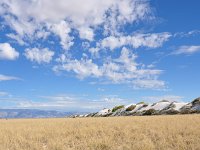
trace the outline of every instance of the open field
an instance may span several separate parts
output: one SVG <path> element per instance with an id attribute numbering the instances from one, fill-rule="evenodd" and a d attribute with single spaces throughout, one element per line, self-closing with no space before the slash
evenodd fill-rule
<path id="1" fill-rule="evenodd" d="M 70 149 L 84 150 L 135 150 L 139 149 L 144 150 L 154 150 L 152 149 L 161 150 L 200 150 L 200 115 L 177 115 L 175 116 L 154 116 L 132 117 L 120 117 L 98 118 L 85 118 L 65 119 L 67 118 L 59 119 L 34 119 L 4 120 L 0 120 L 0 150 L 72 150 Z"/>

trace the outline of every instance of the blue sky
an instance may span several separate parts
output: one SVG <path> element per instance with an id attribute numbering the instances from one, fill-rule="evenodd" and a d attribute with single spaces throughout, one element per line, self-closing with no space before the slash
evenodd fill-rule
<path id="1" fill-rule="evenodd" d="M 142 1 L 138 0 L 86 0 L 84 4 L 79 0 L 70 1 L 64 0 L 59 0 L 55 3 L 49 0 L 9 0 L 0 0 L 0 108 L 52 109 L 66 111 L 92 111 L 121 104 L 136 103 L 140 101 L 153 102 L 163 99 L 182 101 L 186 102 L 200 96 L 198 86 L 200 82 L 199 60 L 200 56 L 200 11 L 198 7 L 200 3 L 198 0 L 167 1 L 161 0 Z"/>

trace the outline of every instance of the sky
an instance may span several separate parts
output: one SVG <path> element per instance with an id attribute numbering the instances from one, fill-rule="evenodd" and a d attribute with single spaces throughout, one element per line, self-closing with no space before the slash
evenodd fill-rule
<path id="1" fill-rule="evenodd" d="M 195 98 L 199 97 L 200 71 L 200 17 L 199 0 L 128 0 L 84 0 L 84 4 L 81 0 L 57 0 L 56 3 L 52 0 L 0 0 L 0 108 L 35 109 L 48 109 L 66 111 L 93 111 L 108 107 L 109 108 L 121 104 L 128 104 L 143 101 L 150 103 L 164 99 L 172 101 L 177 101 L 190 102 Z"/>

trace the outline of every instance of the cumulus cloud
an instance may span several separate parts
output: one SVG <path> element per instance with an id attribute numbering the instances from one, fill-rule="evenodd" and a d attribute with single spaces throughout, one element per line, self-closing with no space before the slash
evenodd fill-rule
<path id="1" fill-rule="evenodd" d="M 94 64 L 91 59 L 86 59 L 82 58 L 81 60 L 76 60 L 78 59 L 72 60 L 73 59 L 64 58 L 64 61 L 62 57 L 63 65 L 62 63 L 62 65 L 58 65 L 53 68 L 54 71 L 66 71 L 70 72 L 71 71 L 75 73 L 78 77 L 82 79 L 86 77 L 98 77 L 102 76 L 102 73 L 98 66 L 99 65 Z M 63 57 L 64 57 L 65 56 L 61 56 Z"/>
<path id="2" fill-rule="evenodd" d="M 8 33 L 10 34 L 5 35 L 11 39 L 13 39 L 20 45 L 25 45 L 26 43 L 20 38 L 21 37 L 12 33 Z"/>
<path id="3" fill-rule="evenodd" d="M 165 87 L 165 82 L 163 81 L 157 80 L 157 78 L 162 72 L 162 70 L 142 68 L 139 64 L 136 63 L 136 58 L 138 57 L 129 50 L 130 49 L 124 48 L 123 48 L 119 57 L 115 59 L 109 60 L 108 60 L 101 65 L 98 65 L 90 59 L 84 58 L 80 60 L 73 60 L 63 55 L 62 55 L 58 61 L 62 63 L 55 66 L 54 66 L 53 70 L 57 72 L 60 71 L 72 72 L 76 74 L 77 76 L 78 77 L 82 79 L 88 77 L 99 78 L 103 78 L 106 80 L 112 81 L 112 83 L 124 83 L 133 84 L 135 87 L 144 88 L 160 89 Z"/>
<path id="4" fill-rule="evenodd" d="M 129 45 L 133 47 L 134 48 L 144 47 L 155 48 L 159 47 L 163 45 L 163 43 L 167 41 L 171 35 L 170 33 L 165 32 L 163 33 L 144 34 L 136 34 L 132 36 L 119 36 L 121 37 L 110 36 L 102 40 L 101 45 L 102 47 L 106 48 L 110 48 L 112 50 L 116 48 L 119 48 L 125 45 Z"/>
<path id="5" fill-rule="evenodd" d="M 14 60 L 18 58 L 19 56 L 19 52 L 16 51 L 15 48 L 14 48 L 8 43 L 0 43 L 0 61 L 1 59 L 4 60 Z"/>
<path id="6" fill-rule="evenodd" d="M 0 74 L 0 81 L 4 81 L 15 80 L 19 80 L 19 78 L 17 77 L 4 75 L 2 74 Z"/>
<path id="7" fill-rule="evenodd" d="M 94 33 L 92 29 L 90 28 L 85 27 L 81 27 L 79 30 L 80 38 L 90 40 L 88 41 L 93 41 L 94 37 Z"/>
<path id="8" fill-rule="evenodd" d="M 104 30 L 111 34 L 114 31 L 118 32 L 119 26 L 129 23 L 137 22 L 147 17 L 147 15 L 151 13 L 150 7 L 148 1 L 128 0 L 125 1 L 121 0 L 85 0 L 84 3 L 80 0 L 67 1 L 63 0 L 59 0 L 55 2 L 47 0 L 32 0 L 28 1 L 24 0 L 20 0 L 16 2 L 15 0 L 2 0 L 0 3 L 0 16 L 4 19 L 6 24 L 19 35 L 18 37 L 10 36 L 19 41 L 20 41 L 20 38 L 24 40 L 34 39 L 38 39 L 38 32 L 51 32 L 60 37 L 60 44 L 66 49 L 73 45 L 72 39 L 74 38 L 69 35 L 73 29 L 79 32 L 80 38 L 87 39 L 92 41 L 94 36 L 94 30 L 99 26 L 103 26 Z"/>
<path id="9" fill-rule="evenodd" d="M 44 63 L 49 63 L 52 59 L 53 55 L 54 57 L 54 52 L 50 50 L 47 48 L 42 49 L 34 48 L 30 49 L 28 48 L 26 49 L 24 54 L 27 59 L 31 61 L 39 63 L 39 64 Z"/>
<path id="10" fill-rule="evenodd" d="M 50 27 L 54 34 L 58 35 L 60 38 L 60 43 L 64 49 L 68 50 L 68 49 L 74 44 L 72 40 L 73 40 L 72 36 L 71 38 L 69 34 L 71 32 L 71 28 L 70 28 L 68 23 L 65 21 L 61 21 L 60 23 L 52 25 Z"/>
<path id="11" fill-rule="evenodd" d="M 1 0 L 0 5 L 0 18 L 3 22 L 5 27 L 9 28 L 12 33 L 7 33 L 6 36 L 17 41 L 19 45 L 25 45 L 27 46 L 24 53 L 25 57 L 29 60 L 40 64 L 45 63 L 49 63 L 52 59 L 55 52 L 46 48 L 40 49 L 27 47 L 29 46 L 36 42 L 38 47 L 43 47 L 42 44 L 46 45 L 50 43 L 54 43 L 56 48 L 60 48 L 60 44 L 62 50 L 57 52 L 61 57 L 56 60 L 58 60 L 53 69 L 54 71 L 72 73 L 81 79 L 88 78 L 96 78 L 100 80 L 105 80 L 112 83 L 122 83 L 133 84 L 134 86 L 146 88 L 158 88 L 166 86 L 164 82 L 159 80 L 158 79 L 163 70 L 151 68 L 142 67 L 146 65 L 137 63 L 137 56 L 124 47 L 129 47 L 132 49 L 136 49 L 141 47 L 154 48 L 161 47 L 171 36 L 171 34 L 167 32 L 157 33 L 139 33 L 132 30 L 132 33 L 128 33 L 123 29 L 128 25 L 133 25 L 142 21 L 146 21 L 154 18 L 149 1 L 129 0 L 85 0 L 84 3 L 80 0 L 67 1 L 65 0 L 57 0 L 56 3 L 52 0 Z M 120 56 L 113 57 L 113 50 L 117 48 L 122 49 Z"/>
<path id="12" fill-rule="evenodd" d="M 100 48 L 96 47 L 94 48 L 93 46 L 91 49 L 90 47 L 88 51 L 92 54 L 90 55 L 94 58 L 100 57 L 99 56 L 99 54 Z"/>
<path id="13" fill-rule="evenodd" d="M 178 49 L 171 53 L 174 55 L 187 54 L 192 54 L 200 51 L 200 46 L 192 45 L 190 46 L 181 46 L 177 48 Z"/>

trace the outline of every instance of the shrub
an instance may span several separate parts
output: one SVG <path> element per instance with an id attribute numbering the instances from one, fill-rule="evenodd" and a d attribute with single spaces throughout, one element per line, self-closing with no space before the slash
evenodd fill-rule
<path id="1" fill-rule="evenodd" d="M 167 100 L 162 100 L 159 102 L 170 102 Z"/>
<path id="2" fill-rule="evenodd" d="M 126 107 L 126 111 L 131 111 L 135 109 L 136 105 L 132 105 L 127 108 Z"/>
<path id="3" fill-rule="evenodd" d="M 135 105 L 144 104 L 145 104 L 145 102 L 140 102 Z"/>
<path id="4" fill-rule="evenodd" d="M 155 113 L 157 111 L 154 109 L 150 109 L 146 111 L 145 111 L 143 115 L 151 115 Z"/>
<path id="5" fill-rule="evenodd" d="M 154 103 L 151 105 L 152 107 L 156 105 L 158 103 Z"/>
<path id="6" fill-rule="evenodd" d="M 173 110 L 169 110 L 165 113 L 170 115 L 177 114 L 180 112 L 176 110 L 171 109 Z"/>
<path id="7" fill-rule="evenodd" d="M 119 105 L 121 106 L 117 106 L 112 109 L 112 112 L 114 112 L 118 110 L 119 109 L 124 108 L 124 105 Z"/>
<path id="8" fill-rule="evenodd" d="M 148 104 L 145 104 L 142 106 L 143 108 L 148 106 Z"/>
<path id="9" fill-rule="evenodd" d="M 198 98 L 192 101 L 192 105 L 194 105 L 200 103 L 200 98 Z"/>

